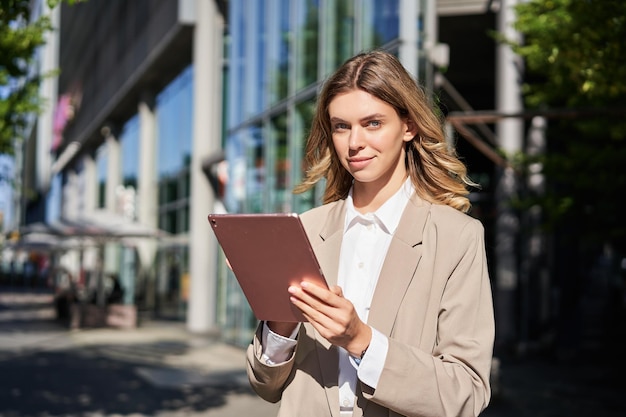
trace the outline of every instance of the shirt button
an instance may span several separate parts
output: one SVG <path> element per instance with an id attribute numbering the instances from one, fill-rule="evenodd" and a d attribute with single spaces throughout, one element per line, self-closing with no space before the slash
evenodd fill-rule
<path id="1" fill-rule="evenodd" d="M 358 268 L 361 269 L 364 267 L 364 263 L 363 262 L 359 262 L 358 264 Z"/>
<path id="2" fill-rule="evenodd" d="M 344 399 L 342 405 L 344 407 L 349 407 L 350 404 L 348 399 Z"/>

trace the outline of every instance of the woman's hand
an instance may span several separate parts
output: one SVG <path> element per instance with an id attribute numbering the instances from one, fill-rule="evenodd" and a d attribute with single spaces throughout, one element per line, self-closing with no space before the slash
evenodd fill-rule
<path id="1" fill-rule="evenodd" d="M 369 345 L 372 335 L 371 328 L 360 319 L 352 303 L 343 296 L 342 289 L 336 286 L 326 289 L 305 281 L 298 286 L 294 285 L 289 287 L 292 303 L 299 308 L 307 319 L 322 336 L 334 345 L 344 348 L 353 356 L 360 357 L 362 353 Z"/>

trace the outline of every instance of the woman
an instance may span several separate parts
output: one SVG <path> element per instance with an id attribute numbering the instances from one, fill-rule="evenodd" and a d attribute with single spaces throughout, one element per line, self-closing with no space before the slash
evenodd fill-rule
<path id="1" fill-rule="evenodd" d="M 325 177 L 324 205 L 302 214 L 303 223 L 331 290 L 327 290 L 303 281 L 289 288 L 292 303 L 302 311 L 308 323 L 261 322 L 248 351 L 248 375 L 253 389 L 264 399 L 280 403 L 279 416 L 476 416 L 487 406 L 490 398 L 489 378 L 494 336 L 493 308 L 484 247 L 484 230 L 479 221 L 465 214 L 469 209 L 468 188 L 474 184 L 468 179 L 465 167 L 445 141 L 441 121 L 430 107 L 426 95 L 394 56 L 381 50 L 357 55 L 345 63 L 327 80 L 319 97 L 306 148 L 307 175 L 295 192 L 305 191 Z"/>

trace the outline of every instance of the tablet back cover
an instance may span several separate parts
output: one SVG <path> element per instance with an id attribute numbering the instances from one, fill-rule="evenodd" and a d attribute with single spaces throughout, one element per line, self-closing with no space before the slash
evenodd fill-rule
<path id="1" fill-rule="evenodd" d="M 327 285 L 298 215 L 294 213 L 274 213 L 270 214 L 209 214 L 209 222 L 255 316 L 260 320 L 297 322 L 306 320 L 289 299 L 288 287 L 292 284 L 297 284 L 304 279 L 327 287 Z"/>

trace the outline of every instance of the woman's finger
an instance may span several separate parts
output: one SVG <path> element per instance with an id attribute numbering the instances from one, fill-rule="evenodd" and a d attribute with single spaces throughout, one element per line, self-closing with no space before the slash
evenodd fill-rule
<path id="1" fill-rule="evenodd" d="M 332 292 L 336 295 L 343 298 L 343 292 L 341 287 L 339 286 L 333 286 L 331 287 L 330 288 L 331 292 Z"/>
<path id="2" fill-rule="evenodd" d="M 296 286 L 291 286 L 288 290 L 291 295 L 293 303 L 299 308 L 304 311 L 308 310 L 312 311 L 308 314 L 313 314 L 313 311 L 323 312 L 324 314 L 328 314 L 328 310 L 329 306 L 323 301 L 319 298 L 312 294 L 305 291 L 300 287 Z"/>
<path id="3" fill-rule="evenodd" d="M 335 307 L 339 305 L 340 301 L 343 297 L 341 288 L 339 286 L 335 286 L 328 288 L 324 288 L 315 284 L 305 281 L 300 283 L 300 288 L 305 292 L 320 300 L 328 305 L 335 306 Z"/>
<path id="4" fill-rule="evenodd" d="M 291 301 L 302 313 L 305 317 L 318 331 L 322 332 L 326 332 L 326 328 L 327 329 L 334 326 L 334 321 L 319 308 L 314 307 L 310 304 L 304 301 L 300 298 L 296 296 L 292 296 Z"/>

